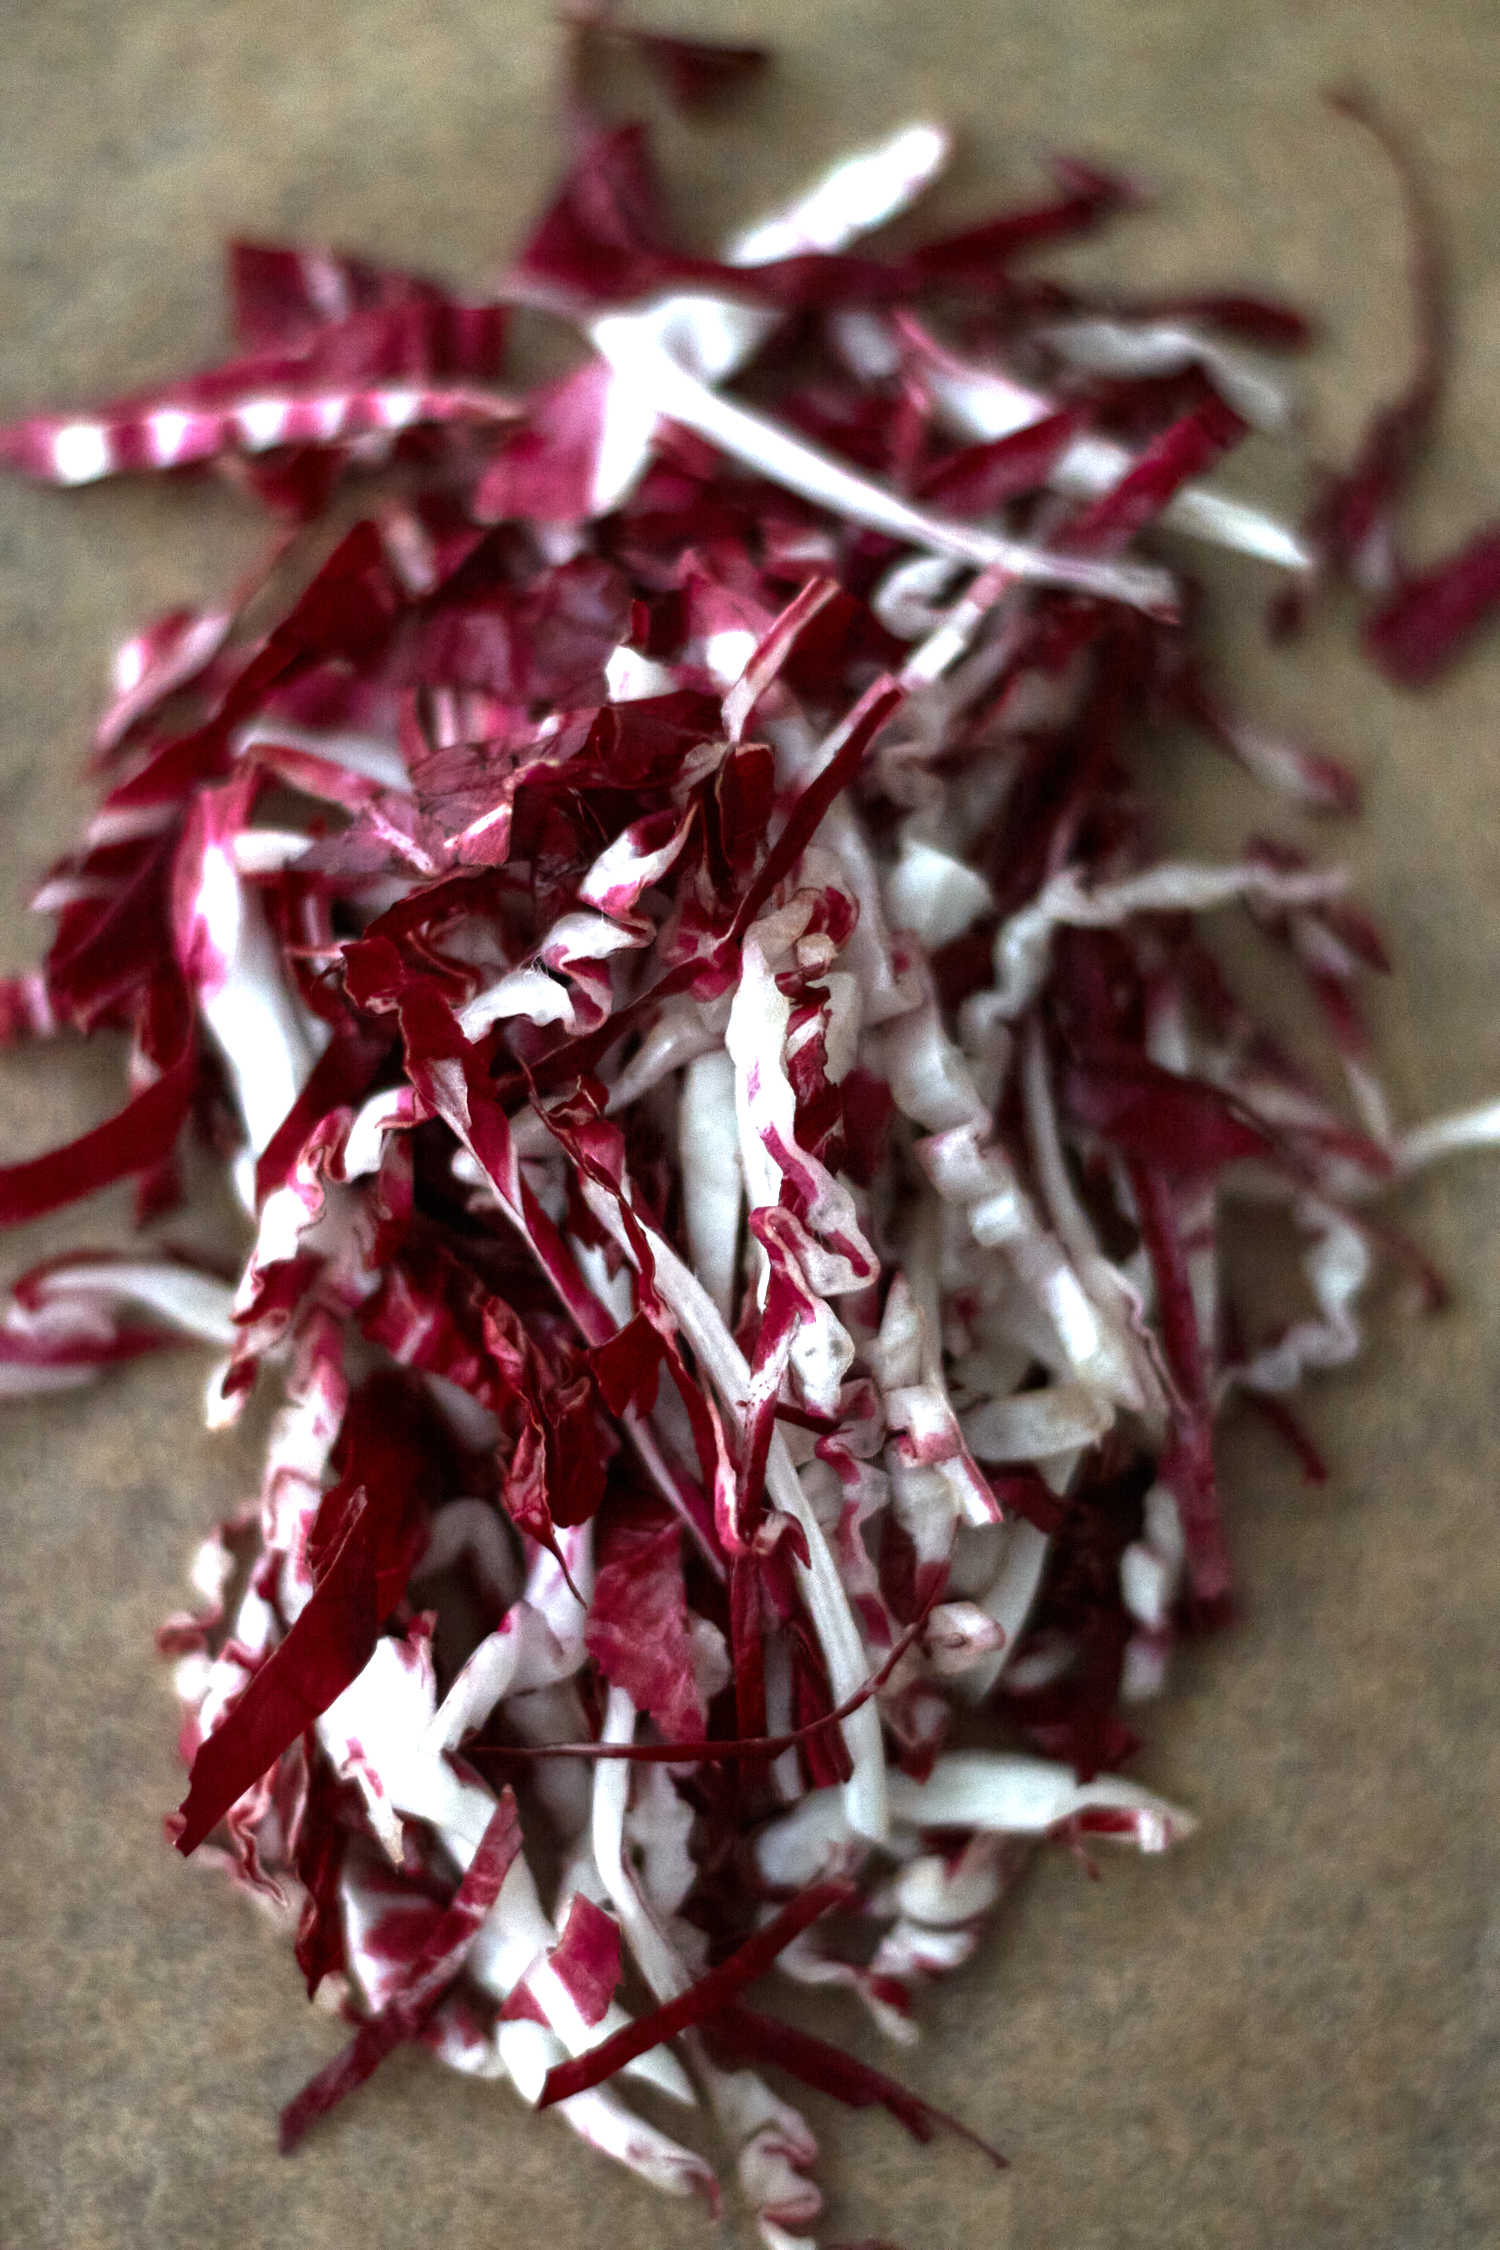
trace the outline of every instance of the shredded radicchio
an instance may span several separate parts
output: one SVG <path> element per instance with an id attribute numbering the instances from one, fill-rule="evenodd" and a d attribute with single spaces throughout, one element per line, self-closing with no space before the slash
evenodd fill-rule
<path id="1" fill-rule="evenodd" d="M 70 1385 L 183 1336 L 214 1347 L 208 1419 L 232 1423 L 258 1384 L 280 1387 L 260 1495 L 201 1548 L 191 1609 L 168 1619 L 192 1778 L 173 1833 L 287 1919 L 305 1981 L 350 2020 L 353 2042 L 284 2112 L 287 2149 L 403 2041 L 514 2089 L 668 2192 L 720 2194 L 709 2162 L 628 2106 L 633 2084 L 714 2115 L 769 2250 L 804 2242 L 820 2208 L 811 2131 L 762 2071 L 889 2111 L 923 2140 L 943 2118 L 893 2079 L 743 1998 L 766 1972 L 849 1991 L 901 2043 L 922 1985 L 962 1964 L 1030 1841 L 1111 1837 L 1158 1853 L 1195 1824 L 1122 1773 L 1178 1637 L 1226 1619 L 1235 1598 L 1212 1437 L 1234 1399 L 1265 1412 L 1310 1476 L 1322 1467 L 1285 1401 L 1304 1375 L 1353 1357 L 1378 1190 L 1444 1150 L 1500 1138 L 1500 1108 L 1397 1132 L 1369 1055 L 1357 988 L 1385 957 L 1339 874 L 1263 840 L 1226 865 L 1160 858 L 1132 775 L 1153 726 L 1184 722 L 1299 804 L 1348 810 L 1347 770 L 1242 723 L 1207 681 L 1183 624 L 1187 579 L 1142 543 L 1159 527 L 1240 550 L 1302 588 L 1318 563 L 1363 571 L 1435 396 L 1438 346 L 1304 538 L 1205 480 L 1248 428 L 1284 416 L 1261 352 L 1306 340 L 1296 313 L 1246 298 L 1094 301 L 1016 270 L 1023 253 L 1100 223 L 1134 191 L 1075 162 L 1040 201 L 896 257 L 861 247 L 941 170 L 948 138 L 921 123 L 854 157 L 711 259 L 670 240 L 643 131 L 589 117 L 580 56 L 630 43 L 684 100 L 715 98 L 765 57 L 572 20 L 577 160 L 492 300 L 329 253 L 238 243 L 229 263 L 236 357 L 162 390 L 0 432 L 10 462 L 56 482 L 215 463 L 280 519 L 264 568 L 222 608 L 162 616 L 123 648 L 95 747 L 101 809 L 36 899 L 58 922 L 45 969 L 0 991 L 7 1040 L 123 1027 L 132 1042 L 125 1106 L 65 1149 L 0 1170 L 0 1218 L 20 1222 L 128 1178 L 143 1222 L 175 1207 L 184 1131 L 226 1153 L 254 1236 L 238 1280 L 145 1250 L 54 1259 L 16 1281 L 0 1323 L 0 1379 L 13 1393 Z M 1208 947 L 1208 917 L 1245 916 L 1312 992 L 1350 1087 L 1341 1116 L 1244 1012 Z M 1369 628 L 1380 661 L 1415 678 L 1500 589 L 1491 533 L 1443 581 L 1409 580 Z M 1283 1221 L 1301 1246 L 1307 1306 L 1257 1330 L 1220 1261 L 1221 1221 L 1237 1205 Z M 566 316 L 587 349 L 574 372 L 531 392 L 501 385 L 515 306 Z"/>
<path id="2" fill-rule="evenodd" d="M 1362 631 L 1363 646 L 1370 659 L 1395 685 L 1421 689 L 1443 676 L 1459 659 L 1482 624 L 1500 607 L 1500 525 L 1486 524 L 1467 538 L 1458 550 L 1419 570 L 1408 562 L 1399 529 L 1400 508 L 1432 437 L 1446 386 L 1450 323 L 1445 268 L 1438 231 L 1418 167 L 1393 125 L 1361 90 L 1347 89 L 1327 96 L 1331 110 L 1368 130 L 1382 149 L 1400 185 L 1407 223 L 1415 348 L 1406 386 L 1371 417 L 1351 466 L 1325 475 L 1303 531 L 1316 571 L 1376 598 Z M 1308 604 L 1309 584 L 1285 590 L 1271 608 L 1272 631 L 1286 634 L 1299 628 Z"/>

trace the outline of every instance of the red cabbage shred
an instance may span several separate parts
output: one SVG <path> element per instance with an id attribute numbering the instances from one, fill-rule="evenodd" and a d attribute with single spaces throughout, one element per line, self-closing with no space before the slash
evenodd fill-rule
<path id="1" fill-rule="evenodd" d="M 1387 1237 L 1369 1200 L 1435 1153 L 1500 1137 L 1493 1108 L 1403 1133 L 1392 1122 L 1362 1024 L 1359 987 L 1385 956 L 1339 874 L 1262 838 L 1228 864 L 1162 858 L 1136 781 L 1156 727 L 1183 724 L 1300 805 L 1349 811 L 1354 777 L 1324 752 L 1265 736 L 1222 702 L 1189 639 L 1191 539 L 1240 550 L 1250 599 L 1340 568 L 1381 593 L 1367 646 L 1397 679 L 1426 680 L 1500 596 L 1494 532 L 1419 577 L 1392 562 L 1390 508 L 1435 409 L 1441 366 L 1434 263 L 1418 230 L 1424 340 L 1414 381 L 1299 536 L 1213 482 L 1220 459 L 1281 403 L 1263 354 L 1307 342 L 1298 313 L 1237 295 L 1106 301 L 1037 280 L 1026 260 L 1132 205 L 1134 187 L 1065 161 L 1052 195 L 896 257 L 879 240 L 943 164 L 947 136 L 920 124 L 850 161 L 712 259 L 670 239 L 645 134 L 589 110 L 588 72 L 624 44 L 689 104 L 718 100 L 765 55 L 572 20 L 574 163 L 498 290 L 484 302 L 338 254 L 241 242 L 229 254 L 233 359 L 154 392 L 0 431 L 10 464 L 59 483 L 214 465 L 275 519 L 264 567 L 222 607 L 159 617 L 122 648 L 93 751 L 100 809 L 35 901 L 57 921 L 44 969 L 0 990 L 5 1041 L 127 1031 L 129 1098 L 70 1146 L 0 1169 L 0 1219 L 24 1221 L 128 1178 L 143 1224 L 177 1207 L 185 1134 L 226 1156 L 250 1232 L 239 1280 L 152 1243 L 53 1260 L 16 1280 L 0 1324 L 0 1379 L 11 1393 L 79 1384 L 137 1353 L 195 1339 L 214 1347 L 208 1418 L 230 1424 L 257 1388 L 277 1390 L 260 1496 L 208 1537 L 160 1647 L 176 1661 L 190 1786 L 171 1832 L 285 1917 L 306 1982 L 350 2022 L 353 2041 L 285 2110 L 287 2150 L 403 2041 L 514 2090 L 670 2193 L 721 2194 L 708 2159 L 630 2106 L 633 2087 L 709 2113 L 768 2250 L 811 2241 L 813 2132 L 766 2074 L 889 2111 L 920 2140 L 945 2122 L 917 2093 L 742 1997 L 766 1973 L 845 1990 L 903 2044 L 925 1985 L 961 1965 L 1032 1843 L 1106 1837 L 1158 1853 L 1195 1825 L 1125 1773 L 1178 1639 L 1228 1619 L 1236 1599 L 1213 1431 L 1238 1400 L 1265 1414 L 1309 1478 L 1325 1472 L 1287 1401 L 1304 1376 L 1354 1356 L 1361 1289 Z M 1349 1089 L 1341 1111 L 1245 1012 L 1210 950 L 1208 918 L 1239 915 L 1311 990 Z M 1267 1332 L 1220 1256 L 1225 1212 L 1249 1204 L 1299 1244 L 1307 1297 Z M 586 356 L 542 389 L 506 384 L 509 324 L 521 304 L 571 321 Z"/>

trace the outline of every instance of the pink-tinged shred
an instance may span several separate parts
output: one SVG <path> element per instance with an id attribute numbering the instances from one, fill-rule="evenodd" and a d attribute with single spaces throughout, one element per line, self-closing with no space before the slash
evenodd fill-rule
<path id="1" fill-rule="evenodd" d="M 621 1937 L 618 1923 L 581 1891 L 573 1896 L 559 1943 L 548 1953 L 548 1964 L 567 1989 L 583 2021 L 592 2028 L 603 2021 L 621 1976 Z M 526 2015 L 545 2023 L 545 2013 L 528 1992 L 524 1980 L 512 1992 L 501 2011 L 502 2021 Z"/>
<path id="2" fill-rule="evenodd" d="M 1105 555 L 1119 552 L 1141 530 L 1157 518 L 1187 481 L 1198 476 L 1247 433 L 1247 424 L 1229 407 L 1215 397 L 1200 409 L 1172 425 L 1144 449 L 1122 481 L 1062 532 L 1061 539 L 1075 552 Z"/>
<path id="3" fill-rule="evenodd" d="M 1481 624 L 1500 606 L 1500 529 L 1486 527 L 1458 553 L 1414 576 L 1408 577 L 1366 623 L 1363 636 L 1365 650 L 1383 673 L 1398 685 L 1421 688 L 1439 677 L 1464 649 Z"/>
<path id="4" fill-rule="evenodd" d="M 918 2143 L 930 2142 L 940 2126 L 954 2132 L 980 2149 L 1000 2169 L 1007 2160 L 969 2128 L 883 2073 L 817 2036 L 765 2016 L 738 2002 L 731 2002 L 709 2019 L 710 2036 L 733 2060 L 781 2068 L 802 2083 L 853 2108 L 884 2106 Z"/>
<path id="5" fill-rule="evenodd" d="M 561 2065 L 550 2073 L 538 2106 L 546 2107 L 608 2077 L 635 2054 L 719 2014 L 744 1987 L 766 1973 L 782 1950 L 823 1914 L 849 1900 L 847 1885 L 832 1882 L 814 1886 L 787 1906 L 734 1953 L 677 1998 L 664 2003 L 585 2059 Z"/>
<path id="6" fill-rule="evenodd" d="M 315 2121 L 366 2080 L 397 2045 L 418 2035 L 458 1976 L 523 1844 L 514 1798 L 507 1789 L 495 1809 L 477 1851 L 448 1906 L 405 1973 L 396 1992 L 376 2015 L 364 2022 L 347 2049 L 314 2078 L 282 2112 L 279 2131 L 282 2154 L 291 2153 Z"/>
<path id="7" fill-rule="evenodd" d="M 1205 672 L 1164 531 L 1215 540 L 1288 572 L 1297 601 L 1320 567 L 1379 591 L 1366 648 L 1403 685 L 1433 678 L 1500 599 L 1496 534 L 1420 576 L 1399 562 L 1393 515 L 1433 416 L 1441 374 L 1437 259 L 1410 173 L 1421 349 L 1413 379 L 1298 536 L 1217 486 L 1217 463 L 1277 402 L 1238 348 L 1304 345 L 1300 314 L 1239 295 L 1111 297 L 1036 280 L 1026 258 L 1134 204 L 1128 184 L 1064 161 L 1053 194 L 897 256 L 871 240 L 941 169 L 948 136 L 922 123 L 849 160 L 713 258 L 674 240 L 644 131 L 592 108 L 594 81 L 625 50 L 691 107 L 761 73 L 765 51 L 631 28 L 590 4 L 568 18 L 574 161 L 495 296 L 477 301 L 338 251 L 239 242 L 229 257 L 233 358 L 154 392 L 0 431 L 0 456 L 54 482 L 215 465 L 270 516 L 266 560 L 225 600 L 156 617 L 122 645 L 92 749 L 102 804 L 34 901 L 57 921 L 44 969 L 0 982 L 0 1046 L 110 1028 L 129 1040 L 123 1106 L 65 1147 L 0 1167 L 0 1222 L 22 1222 L 129 1179 L 143 1227 L 179 1209 L 188 1140 L 227 1161 L 249 1228 L 232 1255 L 72 1253 L 20 1276 L 0 1317 L 0 1394 L 69 1387 L 167 1345 L 210 1344 L 212 1424 L 279 1383 L 260 1496 L 205 1539 L 159 1647 L 176 1662 L 190 1783 L 172 1832 L 295 1920 L 298 1967 L 357 2026 L 351 2044 L 283 2113 L 288 2148 L 402 2041 L 513 2089 L 667 2192 L 720 2195 L 708 2162 L 629 2107 L 631 2086 L 711 2110 L 768 2250 L 811 2241 L 816 2140 L 762 2072 L 892 2115 L 921 2141 L 947 2119 L 888 2075 L 746 2002 L 762 1975 L 840 1987 L 904 2043 L 924 1984 L 961 1966 L 1026 1849 L 1103 1837 L 1159 1852 L 1194 1824 L 1123 1772 L 1179 1640 L 1233 1614 L 1235 1521 L 1214 1469 L 1216 1421 L 1243 1399 L 1315 1480 L 1326 1472 L 1287 1395 L 1360 1348 L 1359 1303 L 1378 1251 L 1428 1269 L 1365 1205 L 1432 1155 L 1500 1140 L 1494 1106 L 1402 1133 L 1390 1118 L 1360 1003 L 1385 951 L 1338 876 L 1271 838 L 1216 866 L 1159 859 L 1134 770 L 1161 724 L 1180 721 L 1296 805 L 1352 811 L 1351 769 L 1230 709 Z M 1353 1114 L 1258 1026 L 1215 962 L 1205 918 L 1239 912 L 1314 999 Z M 1307 1296 L 1267 1329 L 1243 1308 L 1224 1218 L 1243 1203 L 1298 1243 Z M 576 328 L 580 363 L 530 392 L 507 380 L 513 305 L 546 306 Z M 359 471 L 370 510 L 331 540 L 334 488 Z"/>
<path id="8" fill-rule="evenodd" d="M 329 390 L 308 386 L 258 386 L 211 406 L 110 404 L 91 417 L 35 417 L 0 434 L 0 453 L 13 466 L 48 481 L 72 486 L 128 471 L 179 468 L 238 452 L 254 455 L 290 447 L 346 445 L 361 437 L 390 438 L 424 425 L 504 422 L 516 412 L 509 400 L 473 387 L 398 383 Z"/>
<path id="9" fill-rule="evenodd" d="M 1500 530 L 1485 524 L 1456 551 L 1426 568 L 1412 569 L 1400 536 L 1399 512 L 1435 426 L 1447 379 L 1450 323 L 1445 265 L 1435 219 L 1416 160 L 1386 116 L 1364 93 L 1348 89 L 1329 96 L 1331 109 L 1365 127 L 1378 142 L 1398 179 L 1407 223 L 1415 350 L 1406 390 L 1372 416 L 1350 468 L 1327 476 L 1304 530 L 1318 567 L 1376 598 L 1361 635 L 1367 656 L 1393 683 L 1410 689 L 1430 686 L 1450 669 L 1500 602 Z M 1296 630 L 1304 602 L 1296 591 L 1272 606 L 1272 630 Z"/>
<path id="10" fill-rule="evenodd" d="M 1416 169 L 1398 134 L 1378 109 L 1359 91 L 1345 90 L 1329 96 L 1329 108 L 1370 131 L 1398 176 L 1409 232 L 1415 349 L 1406 390 L 1372 417 L 1352 467 L 1327 479 L 1308 527 L 1324 565 L 1372 593 L 1389 592 L 1405 572 L 1397 541 L 1396 512 L 1436 418 L 1446 376 L 1446 315 L 1442 261 L 1435 230 Z"/>
<path id="11" fill-rule="evenodd" d="M 362 1494 L 356 1498 L 347 1529 L 296 1623 L 250 1676 L 242 1694 L 200 1746 L 193 1760 L 191 1787 L 181 1808 L 175 1840 L 178 1850 L 190 1855 L 257 1781 L 362 1671 L 374 1648 L 378 1625 L 372 1510 Z"/>
<path id="12" fill-rule="evenodd" d="M 587 1651 L 609 1683 L 623 1687 L 669 1739 L 701 1738 L 706 1731 L 706 1713 L 695 1677 L 681 1555 L 682 1529 L 671 1515 L 637 1523 L 619 1519 L 599 1542 L 599 1563 L 586 1638 Z"/>

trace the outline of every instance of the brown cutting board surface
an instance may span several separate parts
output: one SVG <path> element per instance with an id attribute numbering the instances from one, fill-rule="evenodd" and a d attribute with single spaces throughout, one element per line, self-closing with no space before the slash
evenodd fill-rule
<path id="1" fill-rule="evenodd" d="M 1094 1884 L 1061 1852 L 1033 1863 L 970 1968 L 928 1998 L 925 2043 L 896 2067 L 1006 2148 L 1004 2179 L 958 2143 L 914 2151 L 887 2119 L 808 2105 L 825 2138 L 830 2240 L 1007 2244 L 1025 2250 L 1447 2250 L 1500 2241 L 1500 1697 L 1492 1651 L 1500 1599 L 1500 1159 L 1468 1158 L 1400 1195 L 1392 1209 L 1451 1280 L 1452 1309 L 1419 1319 L 1389 1278 L 1373 1295 L 1366 1356 L 1316 1387 L 1306 1409 L 1334 1477 L 1314 1491 L 1258 1428 L 1230 1428 L 1221 1457 L 1245 1616 L 1237 1631 L 1188 1651 L 1146 1725 L 1139 1775 L 1204 1816 L 1200 1836 L 1168 1861 L 1110 1857 Z M 749 2226 L 657 2198 L 499 2091 L 400 2054 L 290 2162 L 275 2154 L 276 2111 L 341 2037 L 304 1999 L 284 1940 L 221 1882 L 165 1849 L 160 1817 L 179 1797 L 173 1698 L 150 1642 L 199 1536 L 257 1482 L 253 1432 L 211 1439 L 197 1425 L 202 1363 L 185 1352 L 66 1398 L 8 1410 L 0 1482 L 0 2241 L 19 2250 L 392 2250 L 748 2243 Z M 960 127 L 964 151 L 933 212 L 952 224 L 1034 184 L 1055 148 L 1117 161 L 1155 190 L 1152 207 L 1053 267 L 1157 287 L 1255 286 L 1291 294 L 1324 319 L 1304 383 L 1315 442 L 1341 456 L 1371 403 L 1401 380 L 1409 347 L 1398 200 L 1373 146 L 1320 108 L 1319 87 L 1358 74 L 1421 146 L 1454 261 L 1456 380 L 1410 530 L 1425 557 L 1500 508 L 1500 11 L 1462 0 L 957 0 L 930 12 L 893 0 L 702 0 L 699 27 L 778 42 L 777 72 L 719 122 L 668 130 L 667 166 L 683 227 L 704 244 L 858 140 L 925 113 Z M 221 346 L 218 245 L 230 233 L 334 242 L 477 284 L 514 241 L 559 163 L 552 29 L 529 0 L 10 0 L 0 31 L 0 413 L 100 396 L 207 359 Z M 1253 714 L 1348 753 L 1366 783 L 1366 819 L 1316 840 L 1351 863 L 1398 965 L 1372 1004 L 1395 1111 L 1405 1121 L 1500 1089 L 1500 632 L 1427 698 L 1396 696 L 1359 662 L 1352 611 L 1336 606 L 1294 654 L 1268 652 L 1257 630 L 1265 576 L 1231 564 L 1212 570 L 1227 675 Z M 115 640 L 148 613 L 228 588 L 260 536 L 247 506 L 215 486 L 121 484 L 68 495 L 0 484 L 0 967 L 26 966 L 42 935 L 22 914 L 29 879 L 71 842 L 85 800 L 75 777 Z M 34 1153 L 116 1106 L 121 1056 L 116 1047 L 0 1058 L 6 1152 Z M 1172 838 L 1221 852 L 1254 826 L 1301 831 L 1203 747 L 1161 746 L 1162 802 Z M 5 1244 L 7 1273 L 55 1246 L 122 1238 L 125 1199 L 109 1196 Z M 1297 480 L 1258 443 L 1232 480 L 1295 510 Z"/>

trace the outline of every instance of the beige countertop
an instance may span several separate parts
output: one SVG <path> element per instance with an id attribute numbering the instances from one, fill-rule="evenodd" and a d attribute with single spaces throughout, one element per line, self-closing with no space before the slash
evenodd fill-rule
<path id="1" fill-rule="evenodd" d="M 1201 1834 L 1169 1860 L 1108 1859 L 1098 1885 L 1055 1852 L 1025 1875 L 972 1966 L 928 1999 L 924 2045 L 894 2066 L 1007 2149 L 1003 2180 L 960 2144 L 914 2150 L 886 2118 L 807 2105 L 825 2139 L 830 2241 L 884 2235 L 914 2250 L 961 2242 L 1038 2250 L 1459 2250 L 1500 2240 L 1500 1683 L 1500 1161 L 1468 1158 L 1401 1195 L 1394 1211 L 1452 1280 L 1452 1309 L 1420 1320 L 1388 1278 L 1373 1298 L 1369 1353 L 1306 1403 L 1333 1482 L 1310 1491 L 1260 1429 L 1234 1424 L 1221 1451 L 1244 1623 L 1186 1653 L 1147 1725 L 1139 1775 L 1203 1816 Z M 173 1700 L 150 1643 L 202 1531 L 255 1483 L 253 1434 L 209 1439 L 196 1425 L 202 1366 L 188 1353 L 5 1417 L 0 1485 L 0 2239 L 11 2250 L 521 2250 L 747 2242 L 746 2228 L 655 2197 L 501 2092 L 401 2053 L 290 2162 L 275 2154 L 276 2111 L 340 2037 L 306 2004 L 283 1941 L 216 1877 L 185 1867 L 163 1846 L 160 1817 L 179 1797 Z M 1321 445 L 1345 451 L 1369 403 L 1398 382 L 1408 346 L 1397 199 L 1373 148 L 1319 107 L 1318 87 L 1358 72 L 1424 148 L 1457 279 L 1456 382 L 1410 527 L 1424 557 L 1500 506 L 1500 13 L 1467 0 L 959 0 L 929 12 L 896 0 L 702 0 L 698 25 L 781 42 L 780 69 L 719 124 L 671 129 L 667 165 L 684 223 L 701 242 L 862 137 L 924 112 L 959 126 L 965 155 L 933 207 L 954 221 L 1036 181 L 1048 150 L 1097 152 L 1151 183 L 1158 201 L 1070 263 L 1142 284 L 1280 289 L 1326 317 L 1305 387 Z M 221 340 L 217 245 L 231 231 L 327 240 L 476 282 L 512 242 L 560 161 L 545 10 L 517 0 L 9 0 L 0 31 L 0 412 L 91 398 L 210 357 Z M 1407 1120 L 1500 1090 L 1500 631 L 1427 698 L 1396 696 L 1358 661 L 1351 613 L 1337 606 L 1290 655 L 1262 646 L 1255 566 L 1215 569 L 1226 670 L 1247 709 L 1347 753 L 1367 785 L 1359 829 L 1323 831 L 1387 931 L 1399 973 L 1372 1003 L 1395 1108 Z M 247 509 L 218 488 L 115 486 L 66 496 L 0 483 L 0 967 L 29 963 L 42 935 L 21 913 L 29 877 L 70 842 L 84 802 L 75 778 L 113 641 L 148 612 L 228 586 L 255 540 Z M 119 1054 L 66 1051 L 0 1057 L 6 1149 L 31 1154 L 115 1106 Z M 1219 849 L 1253 825 L 1298 826 L 1201 749 L 1161 754 L 1171 832 Z M 6 1243 L 3 1270 L 124 1225 L 113 1195 Z M 1234 473 L 1291 507 L 1298 488 L 1260 446 Z"/>

